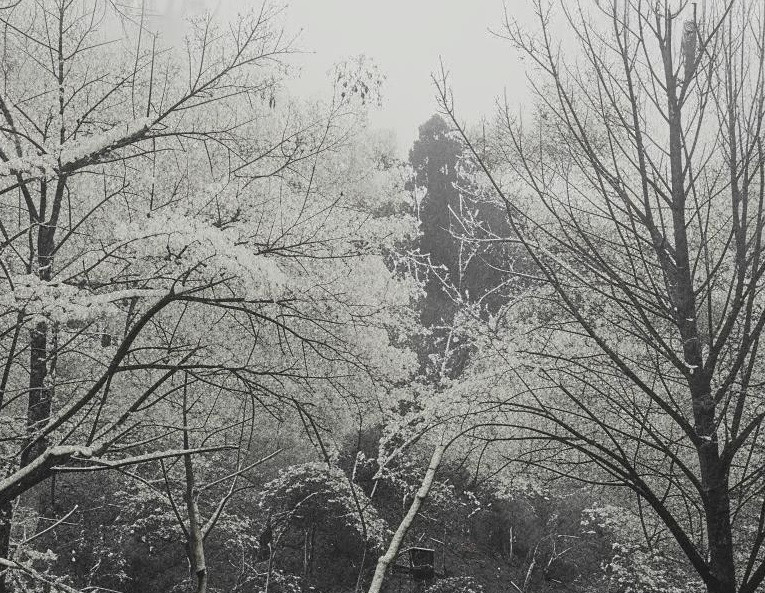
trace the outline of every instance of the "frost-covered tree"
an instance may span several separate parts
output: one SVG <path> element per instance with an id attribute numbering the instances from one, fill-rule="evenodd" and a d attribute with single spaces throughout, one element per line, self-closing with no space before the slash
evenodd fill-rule
<path id="1" fill-rule="evenodd" d="M 20 1 L 0 11 L 4 29 L 0 137 L 1 327 L 0 423 L 2 427 L 0 497 L 0 555 L 5 566 L 0 591 L 8 590 L 9 576 L 51 580 L 22 559 L 38 525 L 21 532 L 13 511 L 33 509 L 32 516 L 61 517 L 49 479 L 59 472 L 128 471 L 131 466 L 182 459 L 191 464 L 191 455 L 233 450 L 227 467 L 219 465 L 209 481 L 234 476 L 252 461 L 241 454 L 242 432 L 256 431 L 265 418 L 298 420 L 321 446 L 323 431 L 353 406 L 363 406 L 359 393 L 373 397 L 375 383 L 403 377 L 411 367 L 410 356 L 397 347 L 412 288 L 389 272 L 382 255 L 391 243 L 413 230 L 411 219 L 384 215 L 382 205 L 406 198 L 396 172 L 375 166 L 375 140 L 359 138 L 364 112 L 357 93 L 339 91 L 325 103 L 301 104 L 288 98 L 279 84 L 286 72 L 281 60 L 292 48 L 279 23 L 279 11 L 268 7 L 222 24 L 205 15 L 189 22 L 183 42 L 165 42 L 140 11 L 97 0 Z M 211 433 L 197 439 L 183 412 L 191 410 Z M 184 522 L 192 520 L 194 495 L 187 494 Z M 193 465 L 187 465 L 186 481 L 193 490 Z"/>

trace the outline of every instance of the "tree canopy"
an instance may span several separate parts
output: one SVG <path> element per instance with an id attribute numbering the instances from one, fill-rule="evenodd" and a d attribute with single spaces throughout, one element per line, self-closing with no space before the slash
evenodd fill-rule
<path id="1" fill-rule="evenodd" d="M 99 0 L 18 0 L 0 7 L 0 572 L 0 593 L 67 591 L 280 593 L 451 592 L 756 593 L 765 583 L 764 401 L 760 341 L 765 325 L 762 248 L 765 219 L 765 16 L 761 3 L 747 1 L 534 3 L 536 29 L 516 24 L 508 7 L 496 31 L 527 64 L 534 102 L 520 115 L 501 102 L 494 119 L 464 122 L 444 67 L 433 79 L 439 112 L 423 123 L 406 159 L 399 157 L 392 135 L 371 125 L 370 113 L 385 103 L 384 69 L 365 56 L 345 58 L 329 71 L 323 96 L 308 99 L 290 89 L 301 48 L 275 5 L 254 6 L 238 16 L 206 13 L 187 19 L 180 37 L 159 32 L 146 6 Z"/>

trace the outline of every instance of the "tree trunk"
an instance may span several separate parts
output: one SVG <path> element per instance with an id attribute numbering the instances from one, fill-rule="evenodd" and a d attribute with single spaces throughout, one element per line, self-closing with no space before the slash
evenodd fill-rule
<path id="1" fill-rule="evenodd" d="M 28 396 L 26 426 L 27 433 L 20 452 L 19 466 L 23 468 L 27 466 L 44 452 L 48 444 L 46 439 L 35 439 L 36 433 L 50 418 L 53 391 L 49 376 L 48 341 L 49 328 L 47 322 L 40 322 L 31 330 L 29 340 L 30 350 Z M 41 281 L 50 281 L 52 274 L 53 255 L 55 247 L 55 234 L 61 200 L 63 196 L 64 180 L 60 178 L 54 198 L 51 220 L 44 224 L 32 219 L 32 223 L 38 224 L 37 247 L 37 274 Z M 2 503 L 0 510 L 0 557 L 11 560 L 11 536 L 13 516 L 13 499 Z M 53 496 L 41 483 L 32 488 L 32 503 L 39 514 L 44 515 L 52 508 Z M 0 576 L 0 593 L 9 593 L 8 583 L 3 572 Z M 45 184 L 41 189 L 41 198 L 45 195 Z"/>
<path id="2" fill-rule="evenodd" d="M 669 129 L 669 159 L 671 179 L 672 217 L 675 248 L 675 267 L 668 270 L 670 282 L 667 289 L 674 302 L 676 315 L 675 320 L 682 340 L 683 358 L 689 370 L 687 378 L 691 399 L 696 437 L 695 447 L 699 461 L 709 552 L 709 565 L 712 579 L 706 583 L 709 593 L 736 593 L 736 583 L 729 496 L 728 471 L 720 457 L 717 432 L 716 403 L 712 395 L 712 374 L 715 368 L 705 368 L 705 364 L 697 318 L 698 311 L 688 236 L 688 223 L 686 215 L 688 164 L 685 160 L 685 137 L 682 112 L 683 104 L 678 93 L 678 82 L 672 66 L 671 27 L 668 23 L 668 38 L 663 49 L 668 102 L 667 108 Z M 686 80 L 691 80 L 695 74 L 697 33 L 695 21 L 687 21 L 684 25 L 682 50 Z"/>
<path id="3" fill-rule="evenodd" d="M 708 537 L 710 571 L 714 580 L 706 585 L 709 593 L 733 593 L 737 590 L 730 509 L 729 487 L 727 470 L 720 458 L 718 443 L 714 426 L 714 407 L 711 412 L 703 412 L 697 415 L 697 430 L 704 440 L 697 449 L 701 473 L 701 481 L 704 492 L 703 500 Z"/>
<path id="4" fill-rule="evenodd" d="M 708 493 L 708 499 L 705 505 L 705 511 L 710 552 L 710 569 L 715 581 L 707 585 L 709 593 L 736 593 L 737 587 L 733 551 L 727 479 L 709 488 Z"/>
<path id="5" fill-rule="evenodd" d="M 29 442 L 25 443 L 21 454 L 20 465 L 24 467 L 41 454 L 48 444 L 45 439 L 35 440 L 35 433 L 50 417 L 52 397 L 52 388 L 49 378 L 48 350 L 49 328 L 45 321 L 36 324 L 30 335 L 30 366 L 29 395 L 27 413 L 27 429 Z M 55 233 L 65 180 L 61 177 L 57 184 L 53 205 L 51 220 L 39 223 L 37 242 L 37 275 L 42 282 L 51 281 L 55 246 Z M 44 216 L 44 207 L 46 186 L 44 183 L 41 192 L 41 208 L 40 217 Z"/>
<path id="6" fill-rule="evenodd" d="M 313 552 L 315 535 L 315 526 L 306 529 L 304 535 L 304 547 L 303 570 L 303 578 L 307 580 L 311 577 L 312 569 Z"/>
<path id="7" fill-rule="evenodd" d="M 185 478 L 186 483 L 185 500 L 189 524 L 187 535 L 188 541 L 189 559 L 192 571 L 196 579 L 196 593 L 206 593 L 207 589 L 208 573 L 206 566 L 204 539 L 201 526 L 201 519 L 198 504 L 199 493 L 196 487 L 192 456 L 189 452 L 183 455 L 184 460 Z M 183 390 L 183 448 L 188 451 L 191 447 L 189 435 L 187 414 L 188 408 L 187 390 L 188 376 L 186 375 Z"/>
<path id="8" fill-rule="evenodd" d="M 21 453 L 20 464 L 23 468 L 38 456 L 46 448 L 46 442 L 40 439 L 33 445 L 35 433 L 50 416 L 51 406 L 51 392 L 49 387 L 46 383 L 48 372 L 47 356 L 48 330 L 46 323 L 38 323 L 31 332 L 30 341 L 30 367 L 29 396 L 27 412 L 27 427 L 28 437 Z"/>
<path id="9" fill-rule="evenodd" d="M 379 558 L 373 578 L 368 593 L 380 593 L 389 565 L 395 561 L 402 543 L 422 504 L 430 491 L 436 473 L 440 465 L 446 446 L 443 441 L 436 446 L 431 457 L 429 465 L 421 484 L 407 513 L 399 525 L 391 540 L 388 548 L 384 555 Z"/>
<path id="10" fill-rule="evenodd" d="M 200 524 L 200 518 L 198 504 L 198 492 L 195 486 L 191 456 L 190 454 L 185 454 L 184 459 L 186 474 L 186 494 L 185 499 L 189 521 L 188 538 L 189 559 L 192 571 L 196 579 L 196 593 L 206 593 L 207 589 L 208 572 L 206 566 L 203 537 Z M 188 443 L 183 444 L 188 448 Z"/>
<path id="11" fill-rule="evenodd" d="M 269 588 L 273 571 L 274 556 L 274 552 L 272 546 L 269 550 L 268 566 L 267 567 L 266 582 L 264 588 L 264 593 L 269 593 Z"/>
<path id="12" fill-rule="evenodd" d="M 12 502 L 5 502 L 0 509 L 0 557 L 5 558 L 10 558 L 10 545 L 11 525 L 13 509 Z M 6 580 L 7 570 L 0 572 L 0 593 L 10 593 Z"/>

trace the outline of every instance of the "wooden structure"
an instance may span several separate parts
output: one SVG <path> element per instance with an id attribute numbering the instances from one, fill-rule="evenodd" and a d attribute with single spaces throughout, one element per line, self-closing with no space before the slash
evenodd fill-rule
<path id="1" fill-rule="evenodd" d="M 430 548 L 412 547 L 403 552 L 408 553 L 409 561 L 409 571 L 413 579 L 421 581 L 426 580 L 432 580 L 435 576 L 435 550 Z"/>

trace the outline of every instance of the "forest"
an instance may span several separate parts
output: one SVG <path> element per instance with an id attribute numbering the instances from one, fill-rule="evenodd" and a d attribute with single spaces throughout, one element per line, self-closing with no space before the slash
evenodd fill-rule
<path id="1" fill-rule="evenodd" d="M 402 157 L 393 133 L 373 124 L 371 114 L 387 100 L 385 68 L 366 56 L 348 56 L 327 72 L 324 95 L 312 98 L 292 90 L 300 37 L 285 24 L 282 4 L 240 3 L 238 14 L 199 12 L 184 21 L 182 34 L 170 36 L 154 25 L 150 0 L 0 0 L 0 593 L 755 593 L 765 591 L 765 358 L 759 348 L 765 321 L 765 6 L 761 0 L 530 0 L 534 25 L 515 20 L 512 2 L 497 3 L 494 33 L 523 64 L 531 98 L 521 112 L 501 96 L 490 119 L 463 115 L 447 62 L 432 73 L 434 110 Z"/>

